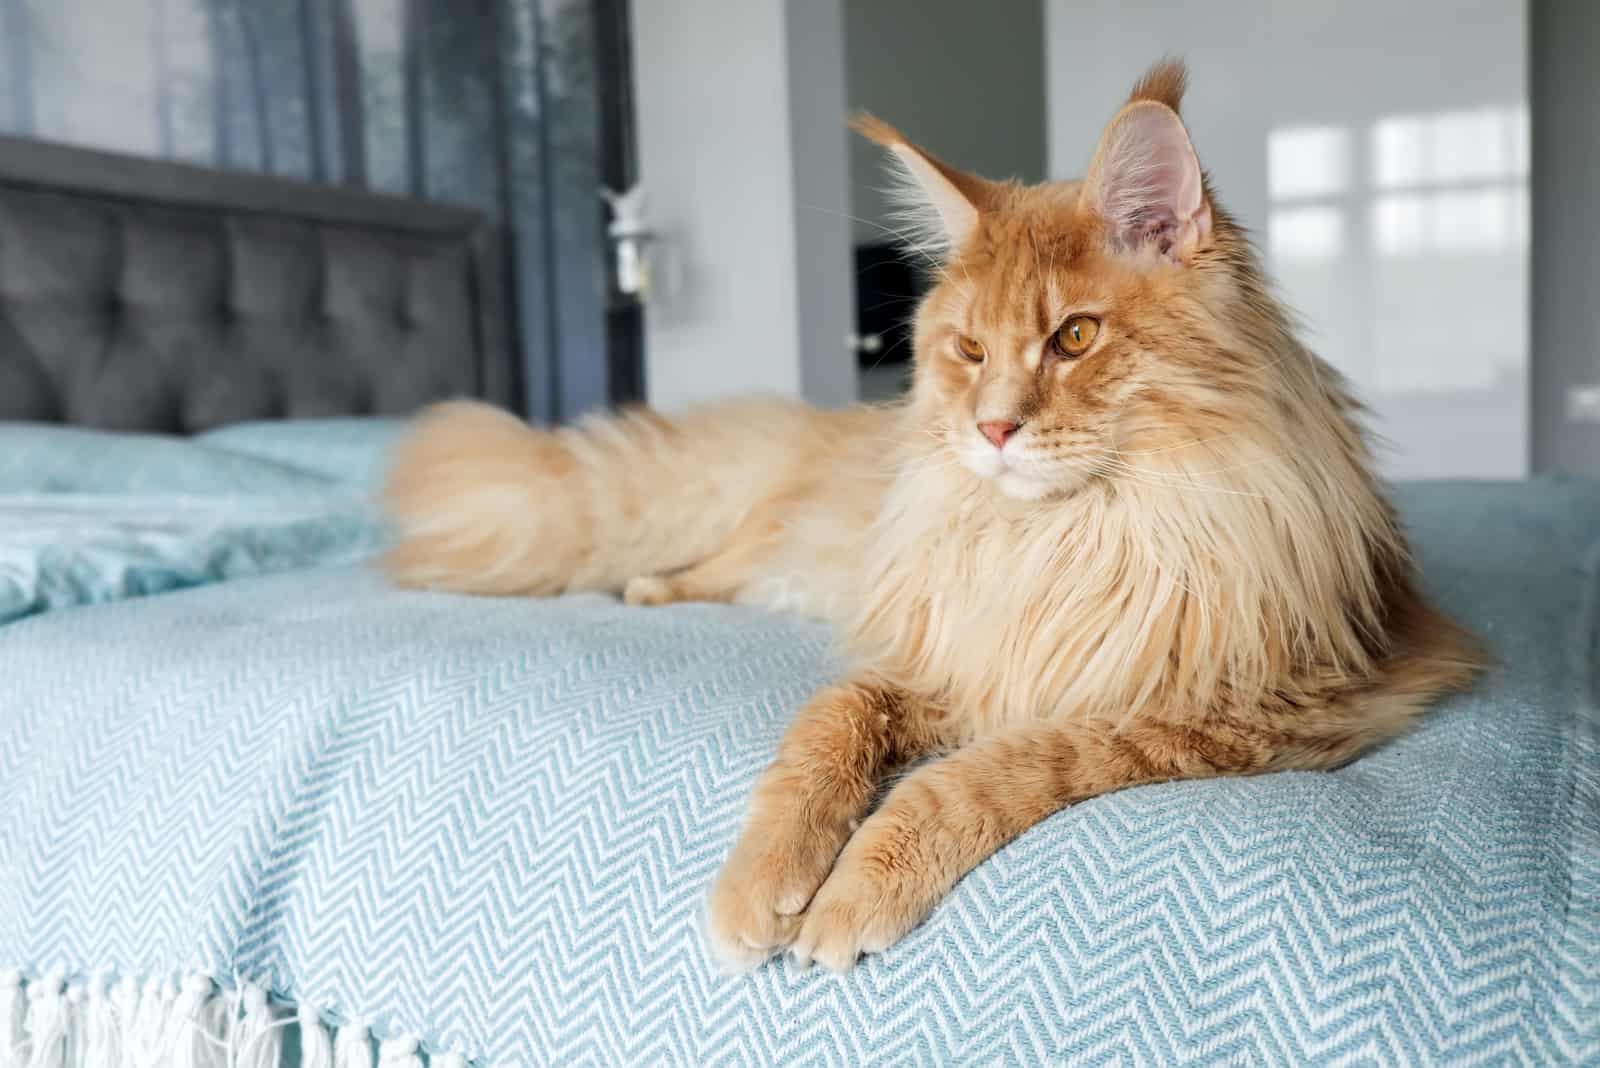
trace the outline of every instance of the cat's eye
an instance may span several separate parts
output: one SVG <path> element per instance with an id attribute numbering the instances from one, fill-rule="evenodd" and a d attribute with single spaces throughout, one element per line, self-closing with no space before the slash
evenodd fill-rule
<path id="1" fill-rule="evenodd" d="M 1057 355 L 1070 358 L 1080 356 L 1091 346 L 1099 332 L 1100 326 L 1099 320 L 1087 315 L 1075 315 L 1066 320 L 1052 337 L 1051 346 Z"/>
<path id="2" fill-rule="evenodd" d="M 981 343 L 974 338 L 960 334 L 957 338 L 957 348 L 964 357 L 973 362 L 982 362 L 985 357 L 985 351 Z"/>

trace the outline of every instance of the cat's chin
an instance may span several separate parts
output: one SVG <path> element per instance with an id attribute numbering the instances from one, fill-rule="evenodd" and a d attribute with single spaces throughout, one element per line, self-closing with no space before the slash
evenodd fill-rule
<path id="1" fill-rule="evenodd" d="M 1004 496 L 1015 500 L 1028 501 L 1036 501 L 1063 493 L 1062 488 L 1046 482 L 1034 476 L 1012 469 L 1001 472 L 990 480 L 997 490 Z"/>
<path id="2" fill-rule="evenodd" d="M 1019 501 L 1036 501 L 1070 492 L 1072 487 L 1064 487 L 1005 460 L 995 450 L 983 449 L 964 452 L 960 456 L 961 462 L 969 471 L 1006 498 Z"/>

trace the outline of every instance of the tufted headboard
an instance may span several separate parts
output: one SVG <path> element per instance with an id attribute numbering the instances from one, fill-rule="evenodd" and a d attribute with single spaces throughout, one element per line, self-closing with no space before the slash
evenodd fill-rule
<path id="1" fill-rule="evenodd" d="M 459 207 L 0 137 L 0 419 L 61 422 L 112 429 L 192 433 L 236 421 L 360 414 L 403 414 L 430 400 L 470 394 L 508 405 L 515 394 L 515 369 L 505 332 L 494 231 L 482 214 Z"/>

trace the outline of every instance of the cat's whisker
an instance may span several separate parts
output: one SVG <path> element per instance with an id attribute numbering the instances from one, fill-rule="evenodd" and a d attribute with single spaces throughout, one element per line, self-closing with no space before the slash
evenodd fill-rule
<path id="1" fill-rule="evenodd" d="M 923 248 L 907 230 L 894 228 L 879 222 L 849 213 L 812 204 L 799 204 L 801 208 L 838 217 L 871 226 L 895 238 L 902 247 L 921 256 L 928 261 L 929 265 L 936 269 L 940 268 L 939 262 Z"/>
<path id="2" fill-rule="evenodd" d="M 876 370 L 895 350 L 901 346 L 909 343 L 910 335 L 906 334 L 893 344 L 879 354 L 877 358 L 871 366 L 871 369 Z"/>
<path id="3" fill-rule="evenodd" d="M 1264 499 L 1266 494 L 1230 487 L 1211 485 L 1195 481 L 1189 475 L 1172 472 L 1159 472 L 1137 467 L 1112 456 L 1106 456 L 1104 460 L 1108 476 L 1151 487 L 1188 492 L 1192 491 Z"/>
<path id="4" fill-rule="evenodd" d="M 1242 437 L 1238 431 L 1205 438 L 1196 439 L 1171 445 L 1148 449 L 1131 450 L 1113 446 L 1120 455 L 1127 456 L 1148 456 L 1159 455 L 1194 447 L 1198 447 L 1224 441 L 1234 440 Z"/>
<path id="5" fill-rule="evenodd" d="M 1126 450 L 1114 445 L 1106 446 L 1106 451 L 1125 463 L 1131 463 L 1130 458 L 1143 458 L 1153 456 L 1169 456 L 1183 449 L 1206 446 L 1225 441 L 1245 441 L 1245 436 L 1236 432 L 1162 448 L 1146 450 Z M 1226 463 L 1213 467 L 1196 469 L 1185 467 L 1175 471 L 1157 472 L 1183 476 L 1220 474 L 1257 467 L 1262 465 L 1281 462 L 1282 458 L 1276 455 L 1268 454 L 1232 463 Z M 1216 455 L 1215 459 L 1224 459 L 1224 455 Z"/>
<path id="6" fill-rule="evenodd" d="M 1191 469 L 1185 468 L 1173 471 L 1158 471 L 1129 464 L 1130 468 L 1154 475 L 1164 475 L 1176 478 L 1186 478 L 1197 476 L 1218 475 L 1280 462 L 1279 458 L 1274 456 L 1262 456 L 1257 458 L 1210 468 Z"/>

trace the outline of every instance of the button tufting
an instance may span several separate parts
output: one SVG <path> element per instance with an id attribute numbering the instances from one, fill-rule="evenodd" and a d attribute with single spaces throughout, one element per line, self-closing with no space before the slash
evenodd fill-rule
<path id="1" fill-rule="evenodd" d="M 30 264 L 0 264 L 0 299 L 19 326 L 20 344 L 0 346 L 0 418 L 71 422 L 129 430 L 198 431 L 221 422 L 304 414 L 368 414 L 403 410 L 460 391 L 460 352 L 476 350 L 471 302 L 434 304 L 436 278 L 416 290 L 396 261 L 405 255 L 391 235 L 306 221 L 307 232 L 316 236 L 316 264 L 302 254 L 287 261 L 274 244 L 263 245 L 220 227 L 211 232 L 193 222 L 222 218 L 214 209 L 188 204 L 155 214 L 96 193 L 61 193 L 63 199 L 92 206 L 38 222 L 38 204 L 0 182 L 0 220 L 38 234 L 41 242 L 94 250 L 63 284 L 62 300 L 13 312 L 9 304 L 38 289 Z M 119 227 L 127 240 L 112 238 Z"/>

